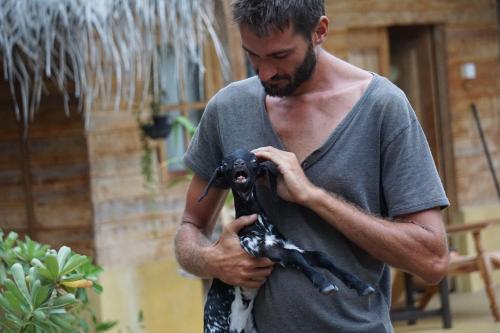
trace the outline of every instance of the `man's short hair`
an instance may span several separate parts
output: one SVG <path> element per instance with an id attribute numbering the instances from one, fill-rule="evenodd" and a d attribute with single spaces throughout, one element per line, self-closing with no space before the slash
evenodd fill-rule
<path id="1" fill-rule="evenodd" d="M 233 0 L 232 4 L 233 16 L 235 23 L 249 27 L 253 32 L 259 36 L 267 36 L 274 27 L 282 31 L 291 24 L 295 32 L 300 34 L 308 39 L 319 21 L 320 17 L 325 15 L 325 11 L 324 0 Z"/>

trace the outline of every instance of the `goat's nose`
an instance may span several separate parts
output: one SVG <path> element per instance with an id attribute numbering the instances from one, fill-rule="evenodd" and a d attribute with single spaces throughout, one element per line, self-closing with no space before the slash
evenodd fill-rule
<path id="1" fill-rule="evenodd" d="M 237 159 L 234 163 L 235 166 L 243 166 L 245 165 L 245 161 L 242 159 Z"/>

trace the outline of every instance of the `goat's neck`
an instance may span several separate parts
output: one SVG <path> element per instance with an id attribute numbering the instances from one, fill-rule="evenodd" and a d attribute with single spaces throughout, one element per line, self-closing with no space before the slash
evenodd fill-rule
<path id="1" fill-rule="evenodd" d="M 255 213 L 259 213 L 259 207 L 257 202 L 255 198 L 255 191 L 253 187 L 252 190 L 246 193 L 242 193 L 234 191 L 233 190 L 233 194 L 235 199 L 235 208 L 237 217 L 245 215 L 250 215 Z"/>

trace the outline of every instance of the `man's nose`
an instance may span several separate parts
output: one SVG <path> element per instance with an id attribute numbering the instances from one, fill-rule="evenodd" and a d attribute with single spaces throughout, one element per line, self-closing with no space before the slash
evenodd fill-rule
<path id="1" fill-rule="evenodd" d="M 258 67 L 256 71 L 261 81 L 267 81 L 277 74 L 277 70 L 275 66 L 271 64 L 263 62 L 261 62 Z"/>

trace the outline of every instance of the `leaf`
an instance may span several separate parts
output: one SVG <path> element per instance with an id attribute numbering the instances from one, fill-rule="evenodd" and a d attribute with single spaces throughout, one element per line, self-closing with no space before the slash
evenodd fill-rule
<path id="1" fill-rule="evenodd" d="M 17 332 L 20 330 L 21 326 L 18 324 L 4 318 L 1 318 L 0 316 L 0 327 L 2 327 L 6 328 L 6 332 L 10 333 L 11 332 Z"/>
<path id="2" fill-rule="evenodd" d="M 26 283 L 26 279 L 25 275 L 24 270 L 21 264 L 17 263 L 11 267 L 11 272 L 12 276 L 20 291 L 25 298 L 28 303 L 31 303 L 31 300 L 29 291 Z"/>
<path id="3" fill-rule="evenodd" d="M 14 310 L 11 305 L 9 301 L 8 301 L 4 295 L 0 294 L 0 307 L 4 309 L 7 312 L 14 312 Z"/>
<path id="4" fill-rule="evenodd" d="M 65 308 L 51 308 L 50 311 L 51 314 L 66 314 L 67 312 Z"/>
<path id="5" fill-rule="evenodd" d="M 112 328 L 117 325 L 118 321 L 110 321 L 106 322 L 102 322 L 98 323 L 95 327 L 95 330 L 99 332 L 110 330 Z"/>
<path id="6" fill-rule="evenodd" d="M 15 243 L 18 238 L 18 234 L 14 232 L 10 232 L 4 242 L 4 249 L 7 250 L 12 248 L 12 247 Z"/>
<path id="7" fill-rule="evenodd" d="M 0 286 L 3 285 L 3 281 L 7 278 L 7 274 L 5 266 L 1 260 L 0 261 Z"/>
<path id="8" fill-rule="evenodd" d="M 51 276 L 51 280 L 56 281 L 59 276 L 60 270 L 59 271 L 59 266 L 56 255 L 50 254 L 48 255 L 47 255 L 44 261 L 48 270 L 49 271 Z"/>
<path id="9" fill-rule="evenodd" d="M 74 294 L 70 293 L 67 293 L 67 294 L 60 296 L 55 299 L 53 304 L 58 307 L 63 306 L 69 305 L 73 304 L 77 302 Z"/>
<path id="10" fill-rule="evenodd" d="M 20 291 L 17 286 L 12 280 L 8 279 L 6 280 L 5 281 L 5 286 L 7 289 L 18 302 L 20 304 L 29 304 L 29 303 L 26 298 Z"/>
<path id="11" fill-rule="evenodd" d="M 34 301 L 37 297 L 39 292 L 40 292 L 41 287 L 41 283 L 38 279 L 33 282 L 33 283 L 30 294 L 30 297 L 32 301 L 33 304 L 34 302 Z"/>
<path id="12" fill-rule="evenodd" d="M 92 287 L 93 289 L 98 295 L 102 293 L 103 292 L 103 288 L 102 285 L 96 282 L 95 281 Z"/>
<path id="13" fill-rule="evenodd" d="M 33 314 L 35 318 L 36 319 L 43 322 L 47 320 L 47 318 L 46 314 L 42 311 L 38 309 L 34 311 Z"/>
<path id="14" fill-rule="evenodd" d="M 77 299 L 79 299 L 82 303 L 87 304 L 89 300 L 88 299 L 88 295 L 86 289 L 82 288 L 78 288 L 76 291 L 76 295 Z"/>
<path id="15" fill-rule="evenodd" d="M 78 254 L 73 254 L 75 255 L 71 256 L 60 273 L 60 275 L 65 275 L 71 272 L 80 266 L 83 265 L 89 260 L 87 256 L 83 256 Z"/>
<path id="16" fill-rule="evenodd" d="M 22 315 L 24 311 L 22 307 L 21 308 L 21 303 L 18 298 L 16 298 L 12 292 L 8 291 L 3 294 L 7 302 L 5 303 L 4 301 L 4 305 L 8 304 L 10 311 L 10 312 L 15 313 Z"/>
<path id="17" fill-rule="evenodd" d="M 22 323 L 21 319 L 15 315 L 11 313 L 7 313 L 5 317 L 17 323 Z"/>
<path id="18" fill-rule="evenodd" d="M 64 315 L 59 315 L 55 314 L 57 315 L 52 315 L 50 316 L 50 320 L 54 322 L 55 324 L 61 328 L 66 332 L 71 332 L 75 329 L 74 328 L 69 321 L 68 321 L 66 316 Z"/>
<path id="19" fill-rule="evenodd" d="M 59 270 L 62 270 L 65 264 L 67 259 L 71 252 L 71 250 L 70 248 L 66 246 L 62 246 L 59 250 L 57 257 L 58 265 L 59 266 Z"/>
<path id="20" fill-rule="evenodd" d="M 196 128 L 188 118 L 184 116 L 178 116 L 175 118 L 175 122 L 179 124 L 186 129 L 191 136 L 193 135 L 196 129 Z"/>
<path id="21" fill-rule="evenodd" d="M 47 285 L 43 285 L 45 286 L 41 286 L 36 296 L 33 300 L 33 306 L 36 308 L 40 307 L 43 304 L 47 301 L 51 293 L 51 287 Z"/>
<path id="22" fill-rule="evenodd" d="M 51 273 L 47 268 L 41 261 L 37 259 L 33 259 L 31 262 L 31 264 L 35 267 L 36 267 L 37 272 L 43 277 L 51 281 L 55 280 L 54 279 Z"/>

